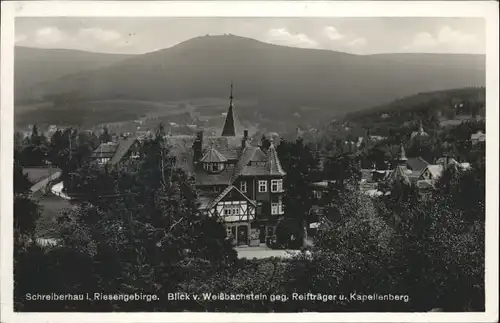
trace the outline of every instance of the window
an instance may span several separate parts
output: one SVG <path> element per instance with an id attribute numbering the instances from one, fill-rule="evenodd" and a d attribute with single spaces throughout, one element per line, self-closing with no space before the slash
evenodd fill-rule
<path id="1" fill-rule="evenodd" d="M 240 184 L 240 191 L 246 193 L 247 191 L 247 182 L 245 181 L 241 181 Z"/>
<path id="2" fill-rule="evenodd" d="M 275 215 L 279 214 L 279 208 L 278 203 L 271 203 L 271 214 L 273 215 Z"/>
<path id="3" fill-rule="evenodd" d="M 283 190 L 283 180 L 281 179 L 274 179 L 276 180 L 271 180 L 271 191 L 274 192 L 282 192 Z"/>
<path id="4" fill-rule="evenodd" d="M 140 157 L 139 151 L 132 151 L 130 156 L 131 156 L 132 159 L 136 159 Z"/>
<path id="5" fill-rule="evenodd" d="M 258 182 L 259 186 L 258 186 L 259 188 L 259 192 L 267 192 L 267 181 L 265 180 L 259 180 Z"/>
<path id="6" fill-rule="evenodd" d="M 226 205 L 225 207 L 224 205 L 223 212 L 224 216 L 239 215 L 240 215 L 240 206 L 238 205 Z"/>
<path id="7" fill-rule="evenodd" d="M 203 168 L 204 166 L 204 169 L 211 172 L 215 172 L 222 171 L 224 168 L 224 164 L 222 163 L 204 163 Z"/>
<path id="8" fill-rule="evenodd" d="M 271 205 L 271 213 L 272 215 L 276 215 L 283 214 L 283 204 L 281 199 L 276 202 L 272 202 Z"/>

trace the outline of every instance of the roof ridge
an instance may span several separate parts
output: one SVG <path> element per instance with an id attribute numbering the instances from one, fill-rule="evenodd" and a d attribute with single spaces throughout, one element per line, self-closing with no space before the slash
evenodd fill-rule
<path id="1" fill-rule="evenodd" d="M 286 173 L 283 169 L 280 162 L 279 157 L 272 141 L 271 141 L 270 145 L 268 149 L 268 161 L 269 163 L 268 167 L 271 174 L 272 176 L 273 170 L 273 166 L 277 167 L 276 168 L 276 171 L 281 175 L 286 175 Z"/>

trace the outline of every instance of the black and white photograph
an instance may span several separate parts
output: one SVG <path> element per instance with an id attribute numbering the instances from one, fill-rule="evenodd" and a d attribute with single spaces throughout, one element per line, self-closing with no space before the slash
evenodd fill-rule
<path id="1" fill-rule="evenodd" d="M 409 321 L 412 314 L 437 315 L 456 313 L 454 321 L 497 322 L 498 318 L 498 64 L 498 36 L 498 2 L 482 2 L 428 3 L 428 9 L 402 11 L 401 2 L 386 3 L 387 11 L 373 1 L 373 14 L 351 2 L 345 16 L 333 1 L 325 6 L 305 3 L 304 15 L 286 12 L 286 3 L 268 3 L 275 10 L 256 16 L 266 3 L 242 6 L 230 1 L 225 14 L 206 4 L 186 3 L 181 15 L 162 2 L 144 2 L 145 11 L 137 1 L 116 2 L 106 9 L 87 1 L 79 13 L 78 2 L 47 2 L 43 15 L 33 15 L 45 2 L 1 4 L 13 14 L 9 28 L 2 17 L 2 171 L 2 313 L 10 313 L 5 322 L 20 322 L 16 315 L 31 314 L 29 321 L 52 322 L 48 313 L 135 313 L 136 322 L 147 321 L 148 313 L 179 313 L 178 322 L 188 313 L 274 313 L 258 320 L 262 322 L 284 313 L 359 313 L 358 321 L 369 321 L 381 313 L 400 313 L 399 322 Z M 301 321 L 314 321 L 314 316 L 305 316 Z"/>

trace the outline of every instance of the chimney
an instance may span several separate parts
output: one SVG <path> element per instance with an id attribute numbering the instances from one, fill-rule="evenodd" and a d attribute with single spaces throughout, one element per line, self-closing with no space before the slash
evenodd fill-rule
<path id="1" fill-rule="evenodd" d="M 197 163 L 202 157 L 203 136 L 203 133 L 204 132 L 200 131 L 196 133 L 196 138 L 192 146 L 193 150 L 193 158 L 195 163 Z"/>
<path id="2" fill-rule="evenodd" d="M 242 150 L 243 149 L 246 147 L 248 140 L 248 130 L 244 130 L 243 135 L 241 146 Z"/>

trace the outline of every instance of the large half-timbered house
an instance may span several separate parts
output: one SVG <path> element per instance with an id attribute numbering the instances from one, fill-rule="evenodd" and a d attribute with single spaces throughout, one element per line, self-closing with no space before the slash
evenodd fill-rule
<path id="1" fill-rule="evenodd" d="M 166 140 L 171 152 L 176 158 L 176 164 L 184 169 L 195 178 L 196 187 L 199 193 L 199 208 L 205 215 L 218 217 L 224 222 L 228 233 L 233 239 L 235 243 L 240 245 L 245 244 L 255 245 L 265 242 L 267 237 L 273 236 L 278 218 L 284 215 L 283 198 L 283 179 L 286 174 L 281 165 L 275 147 L 278 143 L 271 138 L 265 139 L 258 145 L 251 145 L 249 135 L 247 130 L 238 129 L 238 121 L 235 115 L 231 90 L 230 103 L 222 131 L 220 136 L 204 136 L 204 132 L 198 132 L 195 137 L 185 136 L 166 136 Z"/>

